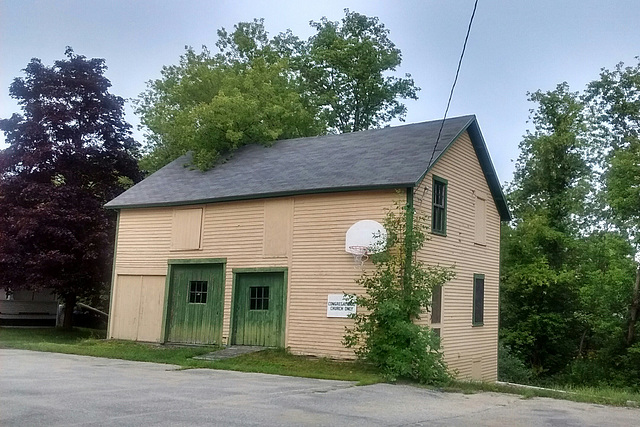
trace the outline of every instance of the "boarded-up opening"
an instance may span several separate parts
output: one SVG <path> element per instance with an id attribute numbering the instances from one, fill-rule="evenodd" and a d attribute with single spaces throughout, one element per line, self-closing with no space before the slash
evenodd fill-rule
<path id="1" fill-rule="evenodd" d="M 486 198 L 480 195 L 476 195 L 475 202 L 475 243 L 481 245 L 486 245 Z"/>
<path id="2" fill-rule="evenodd" d="M 291 237 L 293 199 L 274 199 L 265 201 L 264 210 L 264 231 L 263 252 L 265 257 L 283 257 L 288 255 Z"/>
<path id="3" fill-rule="evenodd" d="M 175 209 L 173 213 L 171 243 L 171 250 L 196 250 L 201 248 L 202 222 L 203 208 L 193 208 L 191 209 Z"/>
<path id="4" fill-rule="evenodd" d="M 432 290 L 432 296 L 431 319 L 431 324 L 437 324 L 441 323 L 442 296 L 442 285 L 435 285 Z"/>
<path id="5" fill-rule="evenodd" d="M 477 359 L 473 359 L 472 362 L 471 375 L 471 379 L 481 381 L 479 380 L 483 380 L 482 365 L 483 365 L 482 360 L 481 358 Z"/>
<path id="6" fill-rule="evenodd" d="M 113 309 L 111 323 L 111 337 L 121 339 L 156 342 L 161 341 L 161 329 L 164 304 L 165 276 L 118 275 L 114 292 Z"/>

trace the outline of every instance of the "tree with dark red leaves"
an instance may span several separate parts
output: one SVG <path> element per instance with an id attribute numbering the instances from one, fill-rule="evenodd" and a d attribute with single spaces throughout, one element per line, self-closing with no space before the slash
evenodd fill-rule
<path id="1" fill-rule="evenodd" d="M 25 77 L 15 79 L 10 87 L 10 94 L 20 105 L 22 113 L 0 121 L 0 130 L 4 131 L 9 147 L 0 152 L 0 288 L 41 290 L 52 289 L 65 304 L 64 328 L 72 327 L 72 311 L 79 298 L 91 298 L 106 290 L 110 281 L 115 227 L 115 214 L 104 209 L 103 205 L 142 177 L 137 165 L 138 145 L 131 136 L 130 125 L 124 120 L 123 99 L 109 93 L 110 82 L 104 75 L 106 67 L 103 59 L 88 59 L 66 48 L 66 59 L 57 61 L 49 68 L 38 59 L 32 59 L 25 69 Z"/>

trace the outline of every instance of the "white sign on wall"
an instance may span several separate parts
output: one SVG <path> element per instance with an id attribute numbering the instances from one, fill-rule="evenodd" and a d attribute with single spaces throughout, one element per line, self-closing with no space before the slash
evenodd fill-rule
<path id="1" fill-rule="evenodd" d="M 349 297 L 343 294 L 329 294 L 327 302 L 327 317 L 335 317 L 344 318 L 348 317 L 352 313 L 356 313 L 356 304 L 351 302 L 349 299 Z"/>

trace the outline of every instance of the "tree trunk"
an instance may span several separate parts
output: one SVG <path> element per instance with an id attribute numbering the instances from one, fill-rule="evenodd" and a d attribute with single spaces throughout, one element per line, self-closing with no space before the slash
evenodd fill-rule
<path id="1" fill-rule="evenodd" d="M 580 342 L 579 348 L 578 357 L 581 357 L 583 353 L 584 345 L 585 340 L 587 332 L 587 329 L 585 329 L 582 335 Z"/>
<path id="2" fill-rule="evenodd" d="M 69 294 L 64 297 L 65 306 L 64 310 L 63 329 L 71 329 L 73 325 L 73 313 L 77 300 L 76 294 Z"/>
<path id="3" fill-rule="evenodd" d="M 640 266 L 639 264 L 636 273 L 636 278 L 633 293 L 633 299 L 631 305 L 630 312 L 630 316 L 627 340 L 627 344 L 630 345 L 633 343 L 635 335 L 635 324 L 637 320 L 640 307 Z"/>

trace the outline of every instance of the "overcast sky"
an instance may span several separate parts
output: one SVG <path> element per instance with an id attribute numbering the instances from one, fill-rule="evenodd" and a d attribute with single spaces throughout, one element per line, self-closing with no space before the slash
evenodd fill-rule
<path id="1" fill-rule="evenodd" d="M 407 101 L 407 123 L 437 119 L 443 116 L 474 0 L 404 1 L 333 1 L 285 1 L 199 0 L 195 1 L 109 0 L 0 0 L 0 118 L 6 118 L 19 109 L 8 95 L 8 86 L 34 56 L 48 65 L 64 56 L 65 46 L 70 46 L 80 55 L 104 58 L 109 69 L 106 74 L 113 84 L 112 93 L 127 98 L 133 98 L 143 91 L 148 80 L 158 78 L 163 65 L 176 64 L 186 44 L 197 48 L 203 45 L 215 48 L 216 30 L 222 27 L 229 29 L 237 22 L 263 18 L 271 35 L 289 29 L 304 39 L 313 33 L 308 22 L 325 16 L 331 20 L 340 20 L 344 7 L 369 16 L 377 16 L 391 32 L 390 38 L 402 51 L 403 61 L 398 73 L 410 73 L 421 90 L 417 101 Z M 640 2 L 636 0 L 501 0 L 480 0 L 449 116 L 472 114 L 477 116 L 501 181 L 510 181 L 522 136 L 529 125 L 527 121 L 532 104 L 527 101 L 527 91 L 553 89 L 558 82 L 567 81 L 573 90 L 582 90 L 588 82 L 597 78 L 602 67 L 611 68 L 621 61 L 632 66 L 640 52 Z M 135 126 L 139 121 L 127 106 L 127 120 Z M 142 141 L 141 133 L 136 132 L 135 137 Z"/>

